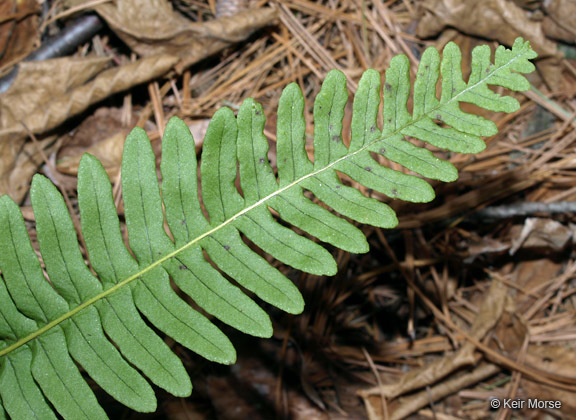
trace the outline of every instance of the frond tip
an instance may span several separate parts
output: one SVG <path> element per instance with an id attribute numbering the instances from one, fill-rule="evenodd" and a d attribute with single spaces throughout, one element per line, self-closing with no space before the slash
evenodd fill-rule
<path id="1" fill-rule="evenodd" d="M 271 337 L 272 323 L 254 297 L 292 314 L 301 313 L 305 301 L 294 284 L 244 241 L 243 236 L 265 253 L 294 268 L 317 275 L 335 275 L 338 266 L 320 241 L 353 253 L 368 252 L 368 243 L 359 228 L 326 209 L 326 205 L 351 220 L 384 228 L 395 227 L 398 218 L 389 206 L 342 182 L 338 173 L 389 197 L 414 202 L 432 201 L 435 192 L 422 177 L 448 182 L 458 177 L 455 166 L 409 141 L 412 137 L 453 152 L 477 153 L 486 147 L 480 137 L 496 134 L 495 123 L 460 109 L 462 101 L 493 111 L 512 112 L 520 107 L 516 99 L 495 93 L 489 85 L 525 91 L 530 85 L 522 75 L 535 69 L 529 60 L 537 56 L 520 37 L 509 50 L 499 46 L 492 65 L 488 46 L 476 47 L 472 54 L 472 71 L 467 83 L 462 79 L 460 50 L 452 42 L 444 48 L 442 60 L 436 49 L 428 48 L 422 56 L 412 94 L 414 106 L 411 113 L 407 106 L 411 92 L 408 57 L 395 56 L 385 74 L 382 129 L 377 124 L 380 101 L 381 75 L 373 69 L 363 73 L 354 101 L 349 146 L 343 143 L 342 123 L 348 98 L 345 74 L 335 70 L 328 73 L 314 104 L 314 161 L 309 160 L 305 147 L 304 97 L 295 83 L 285 89 L 279 102 L 277 132 L 277 175 L 268 161 L 268 141 L 263 133 L 265 119 L 262 107 L 251 98 L 244 101 L 236 117 L 230 109 L 221 109 L 213 116 L 205 138 L 200 168 L 203 186 L 199 195 L 195 142 L 184 122 L 175 117 L 167 124 L 162 145 L 161 184 L 157 178 L 154 154 L 145 131 L 135 128 L 126 139 L 122 164 L 122 187 L 130 249 L 124 244 L 108 178 L 100 162 L 89 154 L 82 157 L 78 178 L 78 197 L 83 235 L 95 277 L 85 263 L 64 200 L 53 184 L 41 175 L 35 175 L 31 190 L 38 241 L 49 283 L 33 249 L 19 208 L 7 195 L 0 198 L 0 309 L 0 418 L 56 418 L 53 409 L 66 419 L 107 418 L 79 370 L 77 363 L 109 394 L 135 411 L 155 411 L 156 399 L 147 379 L 177 396 L 188 396 L 193 388 L 183 365 L 149 323 L 184 346 L 210 360 L 227 364 L 235 362 L 235 349 L 213 319 L 256 337 Z M 381 165 L 375 153 L 412 171 L 412 175 Z M 285 224 L 297 227 L 318 241 L 299 235 Z M 442 92 L 439 99 L 435 92 L 440 79 Z M 186 303 L 192 299 L 203 314 Z M 238 169 L 242 194 L 236 186 Z"/>

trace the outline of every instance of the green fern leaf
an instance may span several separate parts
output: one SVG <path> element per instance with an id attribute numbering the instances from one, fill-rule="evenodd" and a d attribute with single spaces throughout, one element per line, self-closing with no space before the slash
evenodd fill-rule
<path id="1" fill-rule="evenodd" d="M 521 38 L 509 50 L 499 46 L 492 65 L 488 46 L 478 47 L 472 52 L 472 72 L 467 83 L 462 79 L 460 50 L 452 43 L 445 47 L 442 60 L 434 47 L 424 51 L 414 85 L 412 114 L 407 107 L 411 89 L 408 58 L 395 56 L 385 74 L 383 128 L 377 127 L 381 79 L 375 70 L 366 71 L 360 81 L 353 105 L 350 146 L 342 141 L 344 111 L 348 100 L 345 76 L 337 70 L 328 74 L 314 104 L 314 162 L 309 159 L 305 146 L 304 98 L 295 83 L 286 87 L 279 102 L 277 132 L 277 177 L 268 162 L 268 143 L 263 131 L 265 120 L 262 107 L 252 99 L 245 100 L 236 117 L 230 109 L 220 109 L 213 117 L 206 134 L 201 162 L 202 205 L 199 197 L 194 140 L 184 122 L 174 117 L 167 125 L 162 143 L 161 184 L 157 178 L 154 154 L 144 130 L 134 129 L 125 142 L 122 166 L 122 187 L 130 250 L 124 243 L 108 177 L 99 161 L 87 154 L 82 158 L 77 179 L 82 230 L 94 276 L 85 263 L 63 197 L 45 177 L 36 174 L 31 189 L 39 246 L 50 282 L 46 281 L 17 205 L 7 196 L 0 197 L 0 266 L 4 280 L 0 284 L 0 418 L 56 418 L 52 407 L 65 419 L 107 418 L 77 367 L 78 363 L 105 391 L 125 405 L 143 413 L 156 410 L 155 396 L 146 378 L 176 396 L 188 396 L 193 388 L 181 362 L 141 317 L 192 351 L 218 363 L 234 363 L 235 349 L 220 329 L 206 316 L 192 308 L 185 299 L 190 298 L 209 315 L 247 334 L 268 338 L 273 331 L 269 317 L 243 289 L 253 292 L 256 297 L 289 313 L 301 313 L 305 303 L 294 284 L 245 243 L 241 235 L 273 257 L 297 269 L 319 275 L 334 275 L 337 267 L 330 253 L 317 243 L 298 234 L 273 218 L 271 208 L 286 222 L 325 242 L 350 252 L 368 252 L 367 240 L 358 228 L 310 199 L 308 192 L 341 215 L 358 222 L 386 228 L 394 227 L 398 220 L 390 207 L 341 182 L 338 171 L 360 184 L 393 198 L 422 203 L 434 199 L 434 191 L 422 177 L 449 182 L 458 178 L 454 165 L 407 141 L 409 136 L 453 152 L 477 153 L 485 147 L 480 137 L 496 134 L 495 123 L 460 110 L 460 102 L 468 102 L 492 111 L 513 112 L 520 106 L 514 98 L 497 95 L 488 85 L 502 86 L 512 90 L 528 90 L 529 84 L 521 74 L 535 69 L 529 60 L 537 56 Z M 413 171 L 412 175 L 382 166 L 371 154 L 376 153 Z M 204 258 L 204 251 L 215 265 L 239 285 L 234 285 Z M 435 89 L 441 74 L 442 94 L 438 100 Z M 239 169 L 241 192 L 235 186 Z M 178 287 L 180 294 L 171 287 L 170 278 Z M 171 236 L 163 227 L 166 218 Z"/>

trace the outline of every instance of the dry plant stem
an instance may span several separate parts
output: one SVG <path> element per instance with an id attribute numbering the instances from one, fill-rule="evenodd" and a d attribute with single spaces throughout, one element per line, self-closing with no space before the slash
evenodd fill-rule
<path id="1" fill-rule="evenodd" d="M 121 167 L 120 169 L 119 167 L 118 172 L 113 184 L 114 185 L 113 190 L 113 197 L 114 203 L 116 208 L 120 208 L 120 203 L 122 199 L 121 192 Z"/>
<path id="2" fill-rule="evenodd" d="M 137 122 L 136 126 L 143 128 L 146 123 L 154 111 L 153 101 L 150 101 L 143 109 Z M 163 98 L 171 88 L 171 84 L 168 82 L 166 82 L 159 91 L 160 98 Z M 152 99 L 154 95 L 151 95 Z"/>
<path id="3" fill-rule="evenodd" d="M 152 104 L 152 106 L 156 123 L 160 137 L 163 137 L 164 128 L 165 124 L 165 119 L 162 105 L 162 101 L 163 95 L 161 95 L 159 89 L 158 84 L 155 80 L 154 82 L 148 84 L 148 89 Z"/>
<path id="4" fill-rule="evenodd" d="M 391 415 L 390 420 L 400 420 L 405 418 L 411 414 L 428 405 L 432 401 L 437 401 L 486 379 L 500 372 L 501 368 L 497 365 L 483 362 L 478 366 L 468 373 L 459 376 L 455 378 L 451 378 L 435 386 L 411 396 L 402 399 L 402 405 L 395 411 Z"/>
<path id="5" fill-rule="evenodd" d="M 184 114 L 189 114 L 191 105 L 191 91 L 190 84 L 191 74 L 190 70 L 186 70 L 183 75 L 182 82 L 182 105 L 180 111 Z"/>

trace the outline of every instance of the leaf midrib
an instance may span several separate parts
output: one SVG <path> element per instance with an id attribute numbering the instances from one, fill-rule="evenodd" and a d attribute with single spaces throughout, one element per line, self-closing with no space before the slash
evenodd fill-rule
<path id="1" fill-rule="evenodd" d="M 449 105 L 454 102 L 458 102 L 458 97 L 472 90 L 479 85 L 484 84 L 503 69 L 509 67 L 517 60 L 522 58 L 526 51 L 522 50 L 507 63 L 496 68 L 488 75 L 471 86 L 468 86 L 448 101 L 443 103 L 439 101 L 438 106 L 426 112 L 384 137 L 377 138 L 365 144 L 357 150 L 339 158 L 320 169 L 314 170 L 298 179 L 280 188 L 234 215 L 215 227 L 198 236 L 179 248 L 155 261 L 145 268 L 96 295 L 40 328 L 36 331 L 0 351 L 0 357 L 4 356 L 33 340 L 56 326 L 69 319 L 84 309 L 109 296 L 131 282 L 135 280 L 209 236 L 233 222 L 241 216 L 258 207 L 309 178 L 316 176 L 335 166 L 342 161 L 349 159 L 367 150 L 371 146 L 392 136 L 401 133 L 401 131 L 434 113 L 438 110 Z M 410 81 L 412 90 L 414 84 Z"/>

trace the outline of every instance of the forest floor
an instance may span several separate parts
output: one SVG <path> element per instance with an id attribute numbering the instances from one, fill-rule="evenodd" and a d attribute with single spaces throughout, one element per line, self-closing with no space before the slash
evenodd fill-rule
<path id="1" fill-rule="evenodd" d="M 221 419 L 576 419 L 576 219 L 576 59 L 575 1 L 495 0 L 478 2 L 471 0 L 299 0 L 277 1 L 194 0 L 58 1 L 3 1 L 0 22 L 0 77 L 50 36 L 56 36 L 86 13 L 97 13 L 100 22 L 80 45 L 72 45 L 72 55 L 56 61 L 25 62 L 11 87 L 0 95 L 0 192 L 19 202 L 35 247 L 34 217 L 29 197 L 31 177 L 40 171 L 61 189 L 76 212 L 77 168 L 82 153 L 88 151 L 101 160 L 110 177 L 121 215 L 120 168 L 123 140 L 134 126 L 145 128 L 158 155 L 164 126 L 172 115 L 182 118 L 194 132 L 198 153 L 211 115 L 223 105 L 236 111 L 247 96 L 261 103 L 267 117 L 265 133 L 274 147 L 276 111 L 282 89 L 293 81 L 301 86 L 305 99 L 309 151 L 312 156 L 313 102 L 329 69 L 343 70 L 352 96 L 363 72 L 370 67 L 384 74 L 393 56 L 406 53 L 414 70 L 426 46 L 441 48 L 453 41 L 462 49 L 464 80 L 470 73 L 470 54 L 475 45 L 510 46 L 521 35 L 538 52 L 537 71 L 528 77 L 534 89 L 512 95 L 520 101 L 521 109 L 511 114 L 472 109 L 496 123 L 500 133 L 486 139 L 487 149 L 478 155 L 444 154 L 460 171 L 459 180 L 449 184 L 433 183 L 437 198 L 427 205 L 392 201 L 361 186 L 363 192 L 388 202 L 399 216 L 399 227 L 389 230 L 359 225 L 369 240 L 370 253 L 356 256 L 330 247 L 339 267 L 335 277 L 309 276 L 274 261 L 275 266 L 298 284 L 307 304 L 304 313 L 295 317 L 267 307 L 275 325 L 272 339 L 259 339 L 222 327 L 238 350 L 238 363 L 229 367 L 207 362 L 167 338 L 188 369 L 195 387 L 191 397 L 182 400 L 157 389 L 158 409 L 154 414 L 135 413 L 119 404 L 93 384 L 97 397 L 112 418 Z M 528 400 L 560 401 L 560 408 L 529 408 Z M 187 21 L 194 30 L 175 38 L 168 35 Z M 524 406 L 511 408 L 503 402 L 524 401 Z"/>

